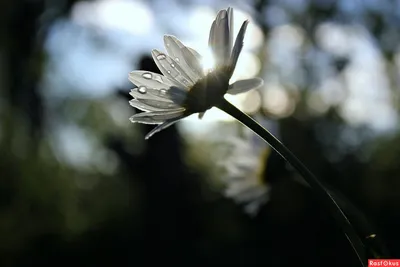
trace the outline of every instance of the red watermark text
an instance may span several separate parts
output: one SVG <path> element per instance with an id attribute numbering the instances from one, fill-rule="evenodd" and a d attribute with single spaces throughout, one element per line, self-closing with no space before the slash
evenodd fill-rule
<path id="1" fill-rule="evenodd" d="M 400 267 L 400 259 L 369 259 L 368 262 L 368 267 L 375 267 L 373 266 L 382 267 L 380 266 L 385 267 L 396 266 Z"/>

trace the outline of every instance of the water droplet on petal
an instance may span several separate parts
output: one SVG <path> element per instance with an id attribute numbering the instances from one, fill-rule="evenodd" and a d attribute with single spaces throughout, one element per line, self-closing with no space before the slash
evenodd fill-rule
<path id="1" fill-rule="evenodd" d="M 166 71 L 168 72 L 166 73 L 171 74 L 171 71 L 169 70 Z"/>
<path id="2" fill-rule="evenodd" d="M 167 92 L 167 90 L 166 89 L 162 89 L 159 91 L 163 94 L 166 94 Z"/>
<path id="3" fill-rule="evenodd" d="M 142 94 L 145 94 L 147 91 L 146 87 L 142 86 L 138 88 L 138 92 Z"/>
<path id="4" fill-rule="evenodd" d="M 154 80 L 160 83 L 163 83 L 162 77 L 160 75 L 156 75 L 154 78 Z"/>
<path id="5" fill-rule="evenodd" d="M 172 68 L 175 68 L 175 64 L 172 63 L 170 64 Z"/>
<path id="6" fill-rule="evenodd" d="M 148 72 L 144 73 L 141 75 L 146 79 L 152 79 L 152 74 Z"/>
<path id="7" fill-rule="evenodd" d="M 180 62 L 180 60 L 177 56 L 175 59 L 176 62 Z"/>
<path id="8" fill-rule="evenodd" d="M 156 57 L 158 60 L 162 60 L 166 58 L 165 54 L 161 54 Z"/>

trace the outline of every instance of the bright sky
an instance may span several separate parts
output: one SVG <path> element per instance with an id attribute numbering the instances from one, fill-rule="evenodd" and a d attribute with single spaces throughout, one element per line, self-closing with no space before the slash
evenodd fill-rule
<path id="1" fill-rule="evenodd" d="M 318 78 L 315 82 L 316 93 L 310 94 L 309 105 L 315 112 L 325 112 L 330 105 L 339 105 L 343 118 L 353 125 L 366 124 L 378 131 L 386 131 L 394 128 L 397 123 L 397 115 L 391 103 L 392 97 L 383 59 L 372 38 L 361 25 L 343 26 L 332 23 L 321 24 L 316 34 L 317 42 L 325 50 L 337 56 L 349 55 L 353 61 L 341 76 L 335 77 L 325 55 L 308 47 L 305 33 L 298 27 L 289 23 L 284 9 L 277 5 L 271 5 L 266 14 L 268 23 L 275 26 L 268 36 L 268 42 L 263 45 L 264 35 L 248 14 L 235 7 L 234 12 L 234 28 L 237 33 L 244 19 L 250 19 L 243 50 L 232 80 L 260 76 L 266 81 L 262 97 L 255 92 L 229 98 L 229 100 L 248 113 L 255 112 L 261 106 L 278 117 L 290 116 L 295 107 L 295 100 L 289 96 L 288 88 L 293 92 L 298 92 L 305 84 L 301 58 L 309 56 L 313 58 L 313 67 L 318 74 Z M 47 49 L 50 55 L 50 64 L 44 84 L 49 96 L 80 98 L 102 98 L 113 93 L 116 88 L 129 88 L 130 84 L 127 79 L 128 73 L 136 68 L 133 60 L 144 53 L 149 53 L 154 47 L 163 50 L 163 34 L 172 34 L 203 54 L 207 54 L 207 48 L 209 28 L 219 8 L 199 3 L 192 6 L 181 6 L 178 1 L 170 0 L 165 10 L 165 1 L 154 1 L 154 6 L 150 7 L 147 2 L 134 0 L 99 0 L 78 2 L 73 8 L 70 20 L 60 21 L 54 25 L 47 41 Z M 190 132 L 206 131 L 220 120 L 231 120 L 229 116 L 214 108 L 208 111 L 202 121 L 197 120 L 197 115 L 186 119 L 180 125 L 182 130 Z M 281 3 L 299 13 L 307 0 L 286 0 Z M 265 72 L 260 73 L 261 63 L 257 55 L 261 50 L 267 54 Z M 343 10 L 352 13 L 355 9 L 341 0 Z M 364 5 L 376 6 L 377 0 L 367 0 Z"/>

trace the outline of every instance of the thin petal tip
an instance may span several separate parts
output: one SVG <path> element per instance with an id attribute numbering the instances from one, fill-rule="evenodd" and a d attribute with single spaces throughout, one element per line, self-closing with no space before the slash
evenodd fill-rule
<path id="1" fill-rule="evenodd" d="M 164 40 L 168 38 L 177 38 L 173 35 L 167 34 L 164 35 Z"/>
<path id="2" fill-rule="evenodd" d="M 171 35 L 165 34 L 163 37 L 164 42 L 168 41 L 168 39 L 172 38 Z"/>
<path id="3" fill-rule="evenodd" d="M 222 19 L 226 17 L 227 15 L 227 10 L 223 9 L 224 10 L 220 10 L 217 15 L 220 19 Z"/>

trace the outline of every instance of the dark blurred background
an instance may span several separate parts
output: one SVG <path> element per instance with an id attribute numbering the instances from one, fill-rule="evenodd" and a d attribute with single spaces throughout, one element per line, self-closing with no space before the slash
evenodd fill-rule
<path id="1" fill-rule="evenodd" d="M 260 76 L 266 83 L 259 90 L 228 99 L 269 127 L 312 171 L 332 188 L 351 201 L 370 223 L 355 223 L 360 234 L 376 233 L 392 258 L 400 258 L 400 137 L 398 128 L 400 65 L 400 0 L 271 0 L 249 1 L 153 0 L 149 1 L 127 0 L 76 1 L 72 0 L 22 0 L 0 2 L 0 190 L 0 266 L 148 266 L 152 264 L 192 265 L 333 266 L 357 266 L 357 261 L 348 243 L 329 214 L 308 188 L 294 179 L 295 175 L 274 152 L 259 160 L 265 169 L 260 181 L 270 188 L 269 200 L 255 217 L 247 216 L 239 205 L 223 194 L 220 171 L 215 165 L 226 156 L 215 149 L 222 137 L 238 135 L 242 127 L 230 117 L 213 109 L 200 122 L 195 115 L 145 141 L 143 136 L 153 127 L 129 123 L 129 117 L 138 111 L 128 105 L 130 84 L 127 78 L 130 71 L 137 69 L 158 71 L 148 54 L 152 48 L 163 48 L 162 34 L 173 34 L 202 54 L 206 53 L 209 28 L 218 10 L 230 6 L 234 7 L 236 32 L 245 18 L 251 19 L 242 53 L 233 79 Z"/>

